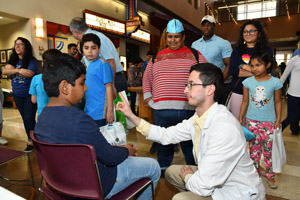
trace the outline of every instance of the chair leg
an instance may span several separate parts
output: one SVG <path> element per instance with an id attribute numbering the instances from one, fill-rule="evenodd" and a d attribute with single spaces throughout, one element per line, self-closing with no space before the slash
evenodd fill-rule
<path id="1" fill-rule="evenodd" d="M 31 177 L 32 181 L 32 185 L 34 189 L 35 187 L 34 180 L 32 166 L 31 164 L 30 153 L 27 153 L 28 159 L 28 163 L 30 170 Z"/>
<path id="2" fill-rule="evenodd" d="M 42 188 L 43 181 L 43 177 L 41 177 L 40 184 L 37 191 L 37 196 L 36 200 L 39 200 L 40 190 L 41 186 Z"/>
<path id="3" fill-rule="evenodd" d="M 151 181 L 151 185 L 152 195 L 152 200 L 154 200 L 154 194 L 155 196 L 154 191 L 153 181 Z"/>

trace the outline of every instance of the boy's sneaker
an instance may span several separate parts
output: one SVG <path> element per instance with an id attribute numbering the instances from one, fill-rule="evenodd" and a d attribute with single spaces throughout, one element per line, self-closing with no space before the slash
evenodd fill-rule
<path id="1" fill-rule="evenodd" d="M 31 145 L 27 145 L 27 146 L 24 151 L 24 152 L 29 153 L 33 151 L 34 147 Z"/>
<path id="2" fill-rule="evenodd" d="M 1 145 L 5 145 L 9 143 L 8 142 L 5 138 L 1 137 L 0 138 L 0 143 Z"/>

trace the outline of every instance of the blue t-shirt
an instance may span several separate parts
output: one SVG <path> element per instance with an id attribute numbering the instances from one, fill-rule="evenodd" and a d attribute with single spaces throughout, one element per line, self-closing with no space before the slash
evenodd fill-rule
<path id="1" fill-rule="evenodd" d="M 228 41 L 221 38 L 215 35 L 214 34 L 210 40 L 205 41 L 203 37 L 199 39 L 192 43 L 192 48 L 194 48 L 200 52 L 205 58 L 208 62 L 213 64 L 215 65 L 223 71 L 224 71 L 225 67 L 223 60 L 225 58 L 230 58 L 232 51 L 231 45 Z"/>
<path id="2" fill-rule="evenodd" d="M 93 119 L 78 108 L 62 106 L 53 106 L 49 107 L 45 107 L 39 117 L 39 119 L 35 127 L 34 132 L 38 140 L 49 143 L 66 144 L 88 144 L 94 146 L 97 158 L 97 162 L 104 194 L 105 197 L 111 190 L 116 180 L 117 172 L 117 166 L 125 160 L 128 156 L 128 152 L 127 148 L 124 148 L 110 145 L 99 131 L 99 128 Z"/>
<path id="3" fill-rule="evenodd" d="M 119 59 L 119 55 L 114 45 L 110 39 L 106 36 L 100 32 L 90 29 L 88 29 L 85 34 L 92 33 L 97 35 L 101 41 L 101 50 L 99 54 L 99 57 L 103 58 L 105 60 L 114 59 L 116 67 L 116 73 L 119 72 L 123 71 L 123 68 L 121 64 Z M 88 59 L 84 56 L 84 59 L 85 63 L 89 63 Z"/>
<path id="4" fill-rule="evenodd" d="M 274 96 L 275 90 L 282 88 L 282 84 L 279 79 L 271 76 L 270 80 L 264 81 L 257 81 L 254 76 L 253 76 L 244 80 L 242 83 L 249 91 L 249 102 L 247 111 L 246 116 L 246 118 L 253 120 L 260 121 L 265 121 L 272 122 L 276 121 L 276 117 L 274 100 Z"/>
<path id="5" fill-rule="evenodd" d="M 86 74 L 86 79 L 85 83 L 87 87 L 87 91 L 85 93 L 86 102 L 85 106 L 84 111 L 89 115 L 95 120 L 105 119 L 106 117 L 107 101 L 106 92 L 106 88 L 105 84 L 114 82 L 113 81 L 113 71 L 109 63 L 102 61 L 98 59 L 89 64 Z"/>
<path id="6" fill-rule="evenodd" d="M 42 79 L 42 74 L 40 74 L 35 76 L 34 76 L 32 80 L 30 85 L 29 94 L 33 95 L 37 97 L 37 113 L 38 117 L 39 115 L 42 111 L 44 107 L 48 104 L 49 100 L 49 98 L 47 95 L 45 90 L 44 89 L 44 85 Z"/>
<path id="7" fill-rule="evenodd" d="M 22 97 L 28 96 L 29 94 L 30 82 L 31 84 L 32 77 L 22 77 L 18 75 L 14 74 L 16 75 L 12 75 L 12 88 L 14 95 Z M 39 67 L 37 60 L 35 58 L 31 58 L 31 59 L 27 68 L 27 69 L 32 71 L 37 74 Z M 19 59 L 15 67 L 16 69 L 20 69 L 22 65 L 22 61 L 23 60 Z"/>

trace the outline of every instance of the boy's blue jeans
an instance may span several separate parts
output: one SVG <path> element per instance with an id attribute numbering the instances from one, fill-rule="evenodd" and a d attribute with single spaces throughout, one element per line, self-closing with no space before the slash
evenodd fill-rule
<path id="1" fill-rule="evenodd" d="M 137 181 L 142 178 L 147 177 L 151 178 L 153 182 L 154 188 L 155 189 L 159 180 L 160 176 L 160 169 L 159 165 L 157 161 L 151 158 L 141 157 L 136 157 L 130 156 L 120 164 L 117 167 L 117 177 L 116 182 L 110 192 L 105 198 L 109 198 L 115 194 L 121 191 L 133 183 Z M 149 185 L 144 192 L 136 199 L 143 200 L 150 200 L 152 196 L 151 186 Z"/>

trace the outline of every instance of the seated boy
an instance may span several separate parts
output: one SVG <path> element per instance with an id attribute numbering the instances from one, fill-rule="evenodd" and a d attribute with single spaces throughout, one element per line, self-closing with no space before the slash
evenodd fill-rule
<path id="1" fill-rule="evenodd" d="M 86 76 L 86 80 L 85 84 L 90 89 L 85 92 L 86 103 L 84 111 L 89 115 L 95 120 L 99 127 L 104 126 L 106 122 L 111 123 L 114 121 L 113 106 L 113 91 L 112 87 L 113 77 L 113 71 L 109 63 L 100 58 L 99 57 L 101 42 L 98 36 L 94 34 L 85 34 L 82 38 L 83 52 L 86 57 L 90 62 L 88 66 Z"/>
<path id="2" fill-rule="evenodd" d="M 122 190 L 134 182 L 144 177 L 150 177 L 153 181 L 155 188 L 160 176 L 160 168 L 156 160 L 151 158 L 135 157 L 137 149 L 130 144 L 128 144 L 122 147 L 110 145 L 99 131 L 99 127 L 92 118 L 81 110 L 72 106 L 80 102 L 87 88 L 85 84 L 85 75 L 86 71 L 84 65 L 73 57 L 66 54 L 62 54 L 53 59 L 46 61 L 44 65 L 43 74 L 42 78 L 44 83 L 46 93 L 51 99 L 40 115 L 34 131 L 37 139 L 44 142 L 53 143 L 89 144 L 94 146 L 97 155 L 98 165 L 104 196 L 108 198 Z M 151 187 L 148 187 L 139 197 L 139 199 L 151 199 Z"/>
<path id="3" fill-rule="evenodd" d="M 42 81 L 42 74 L 37 74 L 39 75 L 35 75 L 32 80 L 30 85 L 29 94 L 31 94 L 31 100 L 33 104 L 37 103 L 37 116 L 39 116 L 43 109 L 48 103 L 49 102 L 49 98 L 46 93 L 44 89 L 44 85 Z M 47 59 L 51 59 L 60 54 L 62 53 L 59 50 L 55 49 L 47 49 L 42 55 L 43 62 L 42 65 Z"/>

